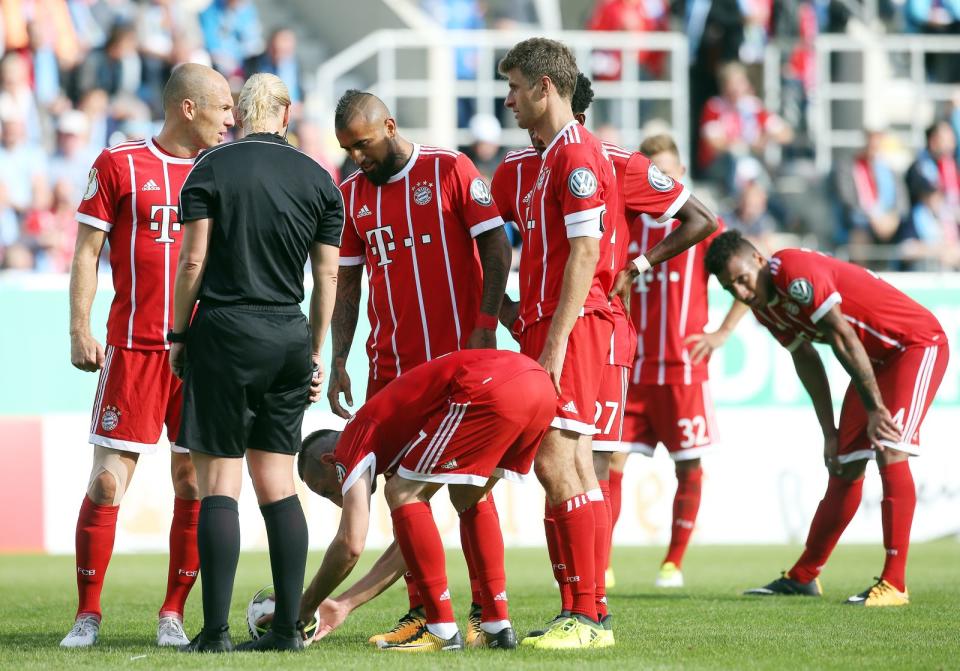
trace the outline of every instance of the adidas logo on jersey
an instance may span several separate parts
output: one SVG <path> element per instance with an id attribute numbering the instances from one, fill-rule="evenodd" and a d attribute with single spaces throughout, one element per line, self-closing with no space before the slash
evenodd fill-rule
<path id="1" fill-rule="evenodd" d="M 360 218 L 366 216 L 368 216 L 372 214 L 370 210 L 367 205 L 363 205 L 357 214 L 355 218 Z"/>
<path id="2" fill-rule="evenodd" d="M 149 179 L 141 188 L 141 191 L 159 191 L 160 188 L 153 179 Z"/>
<path id="3" fill-rule="evenodd" d="M 575 403 L 571 400 L 562 407 L 562 411 L 570 413 L 578 413 L 577 407 L 576 407 Z"/>
<path id="4" fill-rule="evenodd" d="M 456 459 L 452 459 L 441 466 L 442 469 L 447 470 L 451 470 L 457 468 L 458 466 Z"/>

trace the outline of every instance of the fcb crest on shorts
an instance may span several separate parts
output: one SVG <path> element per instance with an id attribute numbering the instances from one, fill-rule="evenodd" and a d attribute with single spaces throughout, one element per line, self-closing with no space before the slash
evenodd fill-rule
<path id="1" fill-rule="evenodd" d="M 810 305 L 813 300 L 813 287 L 809 280 L 805 278 L 797 278 L 790 283 L 788 287 L 788 293 L 791 298 L 801 305 Z"/>
<path id="2" fill-rule="evenodd" d="M 482 206 L 489 206 L 492 202 L 492 196 L 489 188 L 482 178 L 478 177 L 470 183 L 470 196 L 476 203 Z"/>
<path id="3" fill-rule="evenodd" d="M 414 202 L 418 205 L 428 205 L 432 200 L 433 196 L 432 185 L 430 182 L 425 181 L 423 182 L 417 182 L 412 189 Z"/>
<path id="4" fill-rule="evenodd" d="M 101 427 L 104 431 L 109 432 L 117 428 L 118 424 L 119 424 L 121 412 L 117 407 L 108 405 L 104 411 L 101 420 Z"/>
<path id="5" fill-rule="evenodd" d="M 668 192 L 674 188 L 674 180 L 662 172 L 656 165 L 651 162 L 648 168 L 648 182 L 652 188 L 659 192 Z"/>
<path id="6" fill-rule="evenodd" d="M 597 191 L 598 183 L 595 175 L 588 167 L 578 168 L 571 172 L 568 181 L 568 187 L 571 193 L 576 197 L 581 199 L 590 197 Z"/>
<path id="7" fill-rule="evenodd" d="M 337 475 L 338 483 L 342 485 L 346 477 L 346 469 L 344 465 L 338 462 L 335 465 Z"/>

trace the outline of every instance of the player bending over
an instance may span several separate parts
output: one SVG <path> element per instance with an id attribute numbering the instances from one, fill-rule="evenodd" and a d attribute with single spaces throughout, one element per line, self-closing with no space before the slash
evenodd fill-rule
<path id="1" fill-rule="evenodd" d="M 421 652 L 462 649 L 464 644 L 455 620 L 446 576 L 444 550 L 428 501 L 445 483 L 450 485 L 450 498 L 459 514 L 469 514 L 500 477 L 519 481 L 529 473 L 540 441 L 554 414 L 556 395 L 549 377 L 536 362 L 518 353 L 490 350 L 465 350 L 434 359 L 403 374 L 361 407 L 342 432 L 318 431 L 307 438 L 297 466 L 307 487 L 344 508 L 338 532 L 324 556 L 321 567 L 302 597 L 301 612 L 308 620 L 320 605 L 318 639 L 338 627 L 352 610 L 380 594 L 409 567 L 423 602 L 427 621 L 406 641 L 381 643 L 382 650 Z M 494 532 L 468 539 L 476 553 L 482 611 L 481 632 L 472 647 L 511 648 L 517 646 L 507 609 L 503 538 L 497 526 Z M 387 477 L 384 493 L 392 516 L 395 539 L 368 574 L 335 600 L 327 597 L 349 575 L 364 548 L 370 520 L 370 500 L 376 475 Z"/>
<path id="2" fill-rule="evenodd" d="M 792 355 L 798 376 L 812 400 L 824 437 L 824 460 L 830 476 L 826 492 L 813 519 L 803 554 L 790 570 L 766 586 L 748 590 L 747 594 L 820 596 L 822 592 L 818 576 L 861 501 L 864 472 L 868 460 L 877 459 L 883 488 L 882 521 L 886 560 L 879 580 L 866 590 L 847 599 L 848 604 L 867 606 L 901 606 L 910 603 L 905 583 L 905 568 L 916 498 L 908 457 L 920 454 L 919 429 L 943 377 L 948 361 L 948 342 L 941 325 L 929 311 L 868 270 L 810 250 L 784 249 L 767 259 L 737 232 L 729 231 L 716 238 L 707 253 L 707 268 L 736 299 L 750 306 L 757 318 Z M 830 391 L 823 364 L 811 342 L 827 343 L 852 379 L 842 404 L 838 428 L 835 423 Z"/>

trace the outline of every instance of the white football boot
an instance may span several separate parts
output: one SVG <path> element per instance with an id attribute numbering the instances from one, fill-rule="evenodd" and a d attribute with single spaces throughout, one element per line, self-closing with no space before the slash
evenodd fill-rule
<path id="1" fill-rule="evenodd" d="M 159 617 L 157 632 L 157 645 L 160 647 L 177 647 L 189 644 L 190 640 L 185 633 L 182 622 L 179 618 L 172 616 Z"/>
<path id="2" fill-rule="evenodd" d="M 82 615 L 77 618 L 73 627 L 60 643 L 60 647 L 69 648 L 75 648 L 88 647 L 93 645 L 97 642 L 99 635 L 100 621 L 96 616 L 90 615 Z"/>

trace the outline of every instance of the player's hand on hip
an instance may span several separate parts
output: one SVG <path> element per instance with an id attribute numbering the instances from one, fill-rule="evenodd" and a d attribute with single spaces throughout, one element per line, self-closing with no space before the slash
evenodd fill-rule
<path id="1" fill-rule="evenodd" d="M 178 379 L 183 379 L 187 362 L 186 348 L 184 343 L 172 343 L 169 353 L 169 364 L 172 372 Z"/>
<path id="2" fill-rule="evenodd" d="M 885 407 L 882 406 L 872 411 L 868 412 L 867 435 L 872 447 L 881 452 L 890 445 L 885 446 L 881 441 L 895 445 L 901 442 L 902 429 L 894 422 L 889 412 Z"/>
<path id="3" fill-rule="evenodd" d="M 477 328 L 471 333 L 466 346 L 467 349 L 497 349 L 496 331 L 492 329 Z"/>
<path id="4" fill-rule="evenodd" d="M 725 343 L 728 334 L 721 331 L 708 333 L 692 334 L 686 337 L 684 341 L 685 345 L 689 346 L 689 353 L 692 364 L 697 364 L 704 360 L 708 360 L 714 351 L 720 347 Z"/>
<path id="5" fill-rule="evenodd" d="M 74 367 L 87 372 L 94 372 L 101 369 L 104 365 L 105 357 L 104 348 L 90 333 L 85 334 L 77 334 L 71 335 L 71 362 Z"/>
<path id="6" fill-rule="evenodd" d="M 838 476 L 842 474 L 843 468 L 838 459 L 838 451 L 839 443 L 837 433 L 834 432 L 824 437 L 824 448 L 823 452 L 825 465 L 830 475 Z"/>
<path id="7" fill-rule="evenodd" d="M 350 378 L 346 371 L 345 365 L 335 363 L 332 368 L 330 380 L 328 386 L 327 396 L 331 410 L 336 415 L 347 420 L 353 415 L 340 404 L 340 394 L 343 394 L 346 405 L 352 407 L 353 401 Z"/>
<path id="8" fill-rule="evenodd" d="M 566 350 L 566 341 L 561 345 L 552 345 L 548 342 L 545 346 L 538 362 L 546 371 L 550 376 L 555 388 L 558 398 L 561 394 L 560 381 L 564 365 Z"/>
<path id="9" fill-rule="evenodd" d="M 318 625 L 313 640 L 316 641 L 321 639 L 341 625 L 346 619 L 351 610 L 344 604 L 333 599 L 328 598 L 321 603 L 318 609 Z"/>
<path id="10" fill-rule="evenodd" d="M 629 303 L 629 294 L 630 288 L 635 278 L 639 273 L 633 268 L 631 263 L 630 267 L 620 270 L 617 275 L 614 282 L 613 287 L 608 295 L 608 299 L 611 300 L 617 295 L 628 297 L 622 300 Z"/>

